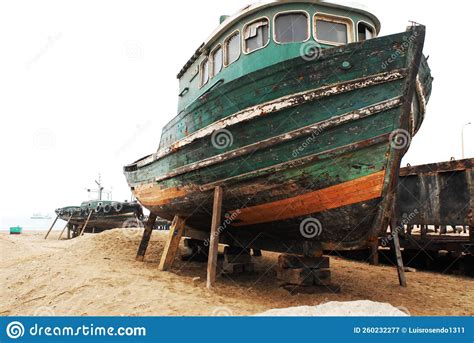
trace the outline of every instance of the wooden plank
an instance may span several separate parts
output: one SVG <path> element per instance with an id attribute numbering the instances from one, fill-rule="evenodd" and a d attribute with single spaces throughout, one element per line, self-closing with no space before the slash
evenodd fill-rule
<path id="1" fill-rule="evenodd" d="M 336 116 L 330 118 L 317 123 L 312 123 L 306 126 L 254 143 L 217 155 L 174 169 L 166 174 L 155 179 L 157 182 L 204 168 L 235 158 L 253 153 L 259 150 L 265 149 L 284 142 L 296 139 L 303 136 L 307 136 L 319 131 L 327 130 L 354 120 L 357 120 L 400 106 L 401 102 L 401 97 L 386 100 L 380 103 L 361 108 Z"/>
<path id="2" fill-rule="evenodd" d="M 383 146 L 379 147 L 381 143 L 386 143 L 389 138 L 389 134 L 384 134 L 362 141 L 358 141 L 354 143 L 342 141 L 341 144 L 349 144 L 323 151 L 319 150 L 313 154 L 299 158 L 266 167 L 260 168 L 261 161 L 261 155 L 252 162 L 250 167 L 246 166 L 241 166 L 238 170 L 242 172 L 235 176 L 227 176 L 226 173 L 219 173 L 218 178 L 216 173 L 211 172 L 201 173 L 200 179 L 192 180 L 192 175 L 186 183 L 187 186 L 191 186 L 199 181 L 207 184 L 199 187 L 201 191 L 211 191 L 217 186 L 221 186 L 224 184 L 234 184 L 250 180 L 256 178 L 274 174 L 279 172 L 283 172 L 293 174 L 287 176 L 292 179 L 300 175 L 294 171 L 295 165 L 304 166 L 314 171 L 322 168 L 327 170 L 327 174 L 341 181 L 352 180 L 353 176 L 349 174 L 340 175 L 343 170 L 347 170 L 340 165 L 348 166 L 350 171 L 352 164 L 360 162 L 361 158 L 367 163 L 373 163 L 375 167 L 374 171 L 382 169 L 385 163 L 385 157 L 380 159 L 381 154 L 385 154 L 386 150 Z M 164 186 L 157 184 L 153 185 L 152 197 L 150 197 L 150 185 L 137 185 L 134 190 L 135 194 L 145 199 L 149 199 L 155 205 L 164 205 L 179 197 L 183 197 L 192 193 L 192 187 L 184 187 L 180 184 L 176 185 L 173 180 L 173 186 L 163 188 Z M 375 149 L 368 155 L 364 153 L 364 149 L 369 147 Z M 328 158 L 335 167 L 333 168 L 323 167 L 327 164 Z M 322 146 L 329 145 L 328 141 L 320 144 Z M 227 169 L 233 168 L 233 165 Z M 235 168 L 239 167 L 237 164 Z"/>
<path id="3" fill-rule="evenodd" d="M 90 210 L 89 214 L 85 223 L 79 235 L 80 236 L 82 236 L 84 234 L 85 230 L 86 229 L 89 222 L 91 216 L 93 212 L 93 210 Z"/>
<path id="4" fill-rule="evenodd" d="M 291 94 L 265 103 L 261 103 L 249 108 L 244 109 L 229 116 L 213 122 L 213 123 L 178 140 L 168 147 L 160 150 L 152 157 L 157 160 L 172 154 L 197 140 L 210 136 L 217 130 L 235 126 L 240 123 L 249 121 L 260 116 L 282 111 L 304 103 L 317 100 L 328 97 L 332 97 L 336 94 L 366 88 L 370 85 L 376 85 L 401 79 L 405 77 L 407 73 L 407 69 L 400 69 L 340 82 L 336 85 L 331 84 L 315 89 L 309 90 L 304 92 Z M 298 97 L 298 101 L 293 100 Z"/>
<path id="5" fill-rule="evenodd" d="M 221 223 L 222 215 L 222 207 L 223 189 L 219 186 L 217 186 L 214 191 L 214 198 L 212 220 L 210 238 L 210 242 L 208 262 L 207 271 L 207 288 L 210 289 L 214 286 L 216 278 L 217 261 L 219 238 L 219 227 Z"/>
<path id="6" fill-rule="evenodd" d="M 58 238 L 58 240 L 60 240 L 65 230 L 68 226 L 70 222 L 71 218 L 72 220 L 72 215 L 71 215 L 68 220 L 66 224 L 60 234 Z"/>
<path id="7" fill-rule="evenodd" d="M 159 270 L 165 271 L 170 269 L 174 261 L 177 251 L 179 247 L 180 239 L 182 238 L 184 231 L 186 218 L 175 216 L 169 231 L 169 235 L 160 261 Z"/>
<path id="8" fill-rule="evenodd" d="M 274 174 L 281 172 L 286 172 L 290 173 L 294 172 L 295 165 L 308 167 L 310 169 L 315 167 L 316 164 L 328 163 L 324 160 L 332 160 L 331 164 L 336 165 L 340 164 L 335 160 L 348 153 L 353 153 L 366 148 L 372 147 L 376 150 L 376 145 L 386 142 L 390 134 L 382 134 L 369 139 L 352 143 L 340 142 L 345 145 L 324 151 L 318 150 L 313 154 L 306 155 L 296 160 L 291 159 L 288 161 L 266 167 L 260 168 L 261 160 L 263 156 L 251 156 L 253 160 L 249 167 L 245 166 L 241 166 L 242 174 L 225 177 L 217 181 L 213 181 L 201 186 L 199 190 L 204 191 L 211 190 L 217 186 L 228 185 L 241 183 L 256 178 Z M 202 183 L 211 178 L 216 174 L 205 175 L 201 174 L 203 178 Z M 319 145 L 323 146 L 330 144 L 325 142 Z M 373 157 L 380 161 L 376 153 Z M 227 168 L 234 168 L 233 164 Z M 331 172 L 331 168 L 328 168 L 328 172 Z M 341 167 L 336 170 L 341 171 Z M 235 168 L 240 167 L 237 164 Z M 340 162 L 344 163 L 344 160 Z"/>
<path id="9" fill-rule="evenodd" d="M 378 253 L 379 244 L 378 237 L 373 237 L 375 238 L 369 238 L 369 242 L 368 243 L 370 251 L 370 254 L 369 261 L 371 265 L 378 266 L 379 264 L 379 251 Z"/>
<path id="10" fill-rule="evenodd" d="M 49 235 L 54 226 L 57 221 L 59 217 L 59 213 L 53 222 L 51 226 L 47 232 L 44 238 L 44 239 L 48 239 L 47 238 Z"/>
<path id="11" fill-rule="evenodd" d="M 234 226 L 242 226 L 292 218 L 298 216 L 302 216 L 359 202 L 370 200 L 381 196 L 383 183 L 385 172 L 381 171 L 340 184 L 293 197 L 264 204 L 255 206 L 250 206 L 239 210 L 238 221 Z M 365 191 L 353 195 L 352 191 L 352 187 L 360 187 Z M 369 189 L 365 190 L 366 184 L 373 181 L 379 186 L 375 187 L 369 185 Z"/>
<path id="12" fill-rule="evenodd" d="M 137 252 L 136 259 L 138 261 L 143 261 L 149 242 L 157 216 L 151 213 L 150 214 L 145 224 L 144 232 Z"/>
<path id="13" fill-rule="evenodd" d="M 392 208 L 391 227 L 391 232 L 393 239 L 393 246 L 395 253 L 397 263 L 397 267 L 399 282 L 400 286 L 404 287 L 408 286 L 407 285 L 405 274 L 405 271 L 401 252 L 399 239 L 397 227 L 401 227 L 397 221 L 396 214 L 395 201 Z"/>
<path id="14" fill-rule="evenodd" d="M 400 244 L 398 234 L 397 232 L 394 232 L 393 237 L 393 244 L 394 244 L 397 261 L 397 265 L 399 281 L 400 286 L 406 287 L 407 285 L 404 269 L 404 267 L 401 253 Z"/>

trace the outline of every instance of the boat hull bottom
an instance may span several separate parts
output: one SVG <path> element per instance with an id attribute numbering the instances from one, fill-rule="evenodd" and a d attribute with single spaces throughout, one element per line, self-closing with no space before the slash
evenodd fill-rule
<path id="1" fill-rule="evenodd" d="M 221 243 L 249 248 L 271 251 L 301 254 L 319 250 L 349 250 L 367 247 L 368 235 L 372 228 L 381 198 L 370 200 L 308 215 L 266 223 L 254 224 L 243 227 L 232 226 L 230 217 L 224 218 L 219 230 Z M 211 216 L 194 216 L 187 220 L 185 233 L 187 237 L 209 242 Z M 165 213 L 151 210 L 167 220 L 173 219 Z"/>

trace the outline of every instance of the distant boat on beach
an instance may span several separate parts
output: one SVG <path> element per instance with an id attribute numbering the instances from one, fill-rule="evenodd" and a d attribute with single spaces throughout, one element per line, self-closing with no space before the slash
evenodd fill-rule
<path id="1" fill-rule="evenodd" d="M 14 227 L 10 227 L 10 234 L 13 235 L 17 235 L 22 233 L 23 229 L 22 227 L 18 226 Z"/>

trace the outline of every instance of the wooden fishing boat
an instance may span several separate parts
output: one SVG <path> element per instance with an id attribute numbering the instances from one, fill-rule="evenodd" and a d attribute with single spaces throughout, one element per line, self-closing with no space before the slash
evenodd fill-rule
<path id="1" fill-rule="evenodd" d="M 143 214 L 142 207 L 137 202 L 121 202 L 101 200 L 83 202 L 80 206 L 70 206 L 56 209 L 56 213 L 60 218 L 68 223 L 68 227 L 73 237 L 77 236 L 84 228 L 83 232 L 96 233 L 111 229 L 131 226 L 136 227 L 142 225 L 136 220 L 143 220 Z"/>
<path id="2" fill-rule="evenodd" d="M 186 219 L 186 236 L 198 239 L 209 239 L 214 188 L 220 185 L 224 191 L 222 210 L 227 214 L 221 226 L 220 242 L 259 249 L 299 253 L 319 250 L 359 248 L 376 239 L 385 230 L 392 206 L 400 162 L 411 140 L 422 124 L 431 90 L 432 79 L 426 58 L 422 54 L 426 27 L 414 23 L 403 32 L 379 38 L 380 22 L 375 16 L 363 10 L 317 1 L 264 2 L 249 6 L 232 16 L 222 16 L 220 25 L 201 46 L 178 74 L 180 88 L 177 116 L 163 128 L 158 151 L 123 168 L 128 183 L 137 199 L 155 215 L 170 220 L 176 215 Z"/>

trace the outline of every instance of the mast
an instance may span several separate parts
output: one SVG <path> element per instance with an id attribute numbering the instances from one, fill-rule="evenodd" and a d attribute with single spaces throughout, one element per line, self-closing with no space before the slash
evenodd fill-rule
<path id="1" fill-rule="evenodd" d="M 98 190 L 99 200 L 102 200 L 102 193 L 104 188 L 102 187 L 101 180 L 101 175 L 99 172 L 99 176 L 98 181 L 96 179 L 95 182 L 98 186 Z"/>
<path id="2" fill-rule="evenodd" d="M 97 190 L 93 190 L 88 188 L 86 189 L 88 193 L 95 192 L 93 193 L 97 193 L 98 200 L 101 201 L 105 192 L 110 200 L 112 193 L 112 191 L 104 191 L 104 188 L 102 184 L 101 174 L 99 174 L 98 180 L 94 180 L 97 185 Z"/>

